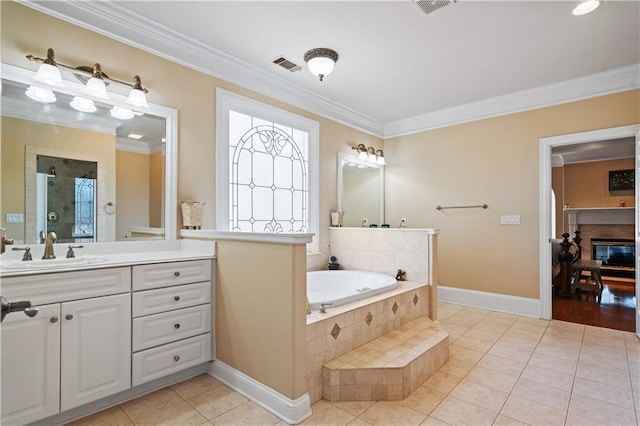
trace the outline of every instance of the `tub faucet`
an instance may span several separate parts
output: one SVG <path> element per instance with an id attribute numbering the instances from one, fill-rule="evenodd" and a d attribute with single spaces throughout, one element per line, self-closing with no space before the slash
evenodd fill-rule
<path id="1" fill-rule="evenodd" d="M 55 259 L 56 257 L 54 253 L 54 248 L 53 244 L 57 241 L 57 236 L 55 232 L 49 232 L 46 239 L 45 243 L 45 247 L 42 259 Z"/>
<path id="2" fill-rule="evenodd" d="M 321 307 L 319 311 L 321 313 L 326 313 L 326 311 L 325 306 L 329 306 L 333 304 L 330 302 L 323 302 L 322 304 L 321 302 Z"/>

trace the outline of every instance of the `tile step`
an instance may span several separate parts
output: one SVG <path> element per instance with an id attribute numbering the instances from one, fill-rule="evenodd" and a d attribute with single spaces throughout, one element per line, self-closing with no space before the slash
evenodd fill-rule
<path id="1" fill-rule="evenodd" d="M 449 360 L 449 342 L 447 333 L 436 328 L 434 323 L 426 317 L 420 317 L 336 358 L 323 366 L 323 398 L 330 401 L 374 400 L 400 400 L 405 398 Z"/>

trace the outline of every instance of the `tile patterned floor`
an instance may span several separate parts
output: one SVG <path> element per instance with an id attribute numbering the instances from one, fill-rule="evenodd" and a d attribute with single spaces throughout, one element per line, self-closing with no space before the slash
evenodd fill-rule
<path id="1" fill-rule="evenodd" d="M 313 415 L 302 424 L 308 425 L 534 425 L 593 425 L 640 426 L 640 341 L 633 333 L 557 321 L 546 321 L 444 303 L 439 303 L 439 312 L 442 328 L 450 334 L 450 361 L 403 401 L 330 402 L 320 401 L 313 405 Z M 202 375 L 74 422 L 73 426 L 96 425 L 285 425 L 281 420 L 209 376 Z"/>

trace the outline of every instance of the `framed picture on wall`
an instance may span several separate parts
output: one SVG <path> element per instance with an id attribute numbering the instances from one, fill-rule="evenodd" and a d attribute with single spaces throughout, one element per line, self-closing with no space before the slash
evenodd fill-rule
<path id="1" fill-rule="evenodd" d="M 631 190 L 635 189 L 635 173 L 634 169 L 630 169 L 626 170 L 615 170 L 609 171 L 609 191 Z"/>

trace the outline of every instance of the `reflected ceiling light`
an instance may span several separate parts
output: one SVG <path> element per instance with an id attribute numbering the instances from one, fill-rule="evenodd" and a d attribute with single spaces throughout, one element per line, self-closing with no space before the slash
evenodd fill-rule
<path id="1" fill-rule="evenodd" d="M 51 103 L 56 101 L 56 97 L 54 93 L 50 89 L 46 89 L 35 86 L 29 86 L 25 93 L 28 97 L 36 101 L 43 103 Z"/>
<path id="2" fill-rule="evenodd" d="M 47 58 L 42 60 L 42 62 L 38 69 L 37 73 L 32 77 L 38 81 L 50 85 L 59 87 L 63 87 L 64 85 L 62 81 L 61 75 L 54 57 L 54 51 L 50 47 L 47 51 Z"/>
<path id="3" fill-rule="evenodd" d="M 122 107 L 118 106 L 114 106 L 110 111 L 111 116 L 118 119 L 124 120 L 128 120 L 134 117 L 135 115 L 132 110 Z"/>
<path id="4" fill-rule="evenodd" d="M 141 80 L 139 76 L 135 74 L 134 79 L 134 83 L 132 88 L 126 101 L 125 102 L 138 107 L 148 107 L 145 93 L 141 85 Z"/>
<path id="5" fill-rule="evenodd" d="M 93 101 L 93 100 L 81 97 L 75 96 L 71 102 L 70 101 L 70 106 L 76 110 L 82 112 L 89 113 L 94 113 L 97 109 Z"/>
<path id="6" fill-rule="evenodd" d="M 133 133 L 129 133 L 128 137 L 134 139 L 138 140 L 142 138 L 144 136 L 143 134 L 135 133 L 131 132 Z"/>
<path id="7" fill-rule="evenodd" d="M 59 87 L 64 85 L 60 73 L 60 68 L 64 68 L 85 84 L 84 93 L 91 97 L 102 99 L 108 99 L 107 89 L 107 85 L 112 84 L 129 87 L 131 89 L 125 102 L 138 107 L 149 107 L 146 98 L 147 89 L 143 88 L 141 84 L 141 79 L 139 75 L 135 75 L 133 79 L 133 83 L 124 82 L 107 76 L 101 69 L 101 65 L 97 63 L 92 67 L 84 66 L 74 67 L 57 62 L 54 58 L 54 51 L 50 47 L 47 52 L 47 58 L 36 57 L 30 54 L 25 57 L 29 60 L 41 64 L 36 74 L 33 78 L 45 84 Z"/>
<path id="8" fill-rule="evenodd" d="M 573 9 L 572 14 L 578 16 L 587 14 L 593 11 L 598 8 L 601 2 L 597 0 L 586 0 L 588 1 L 583 1 L 579 4 Z"/>
<path id="9" fill-rule="evenodd" d="M 335 64 L 339 58 L 338 54 L 334 50 L 326 48 L 315 48 L 307 51 L 304 55 L 304 61 L 306 62 L 309 69 L 312 74 L 319 77 L 320 81 L 323 81 L 324 77 L 329 75 L 333 71 Z"/>

